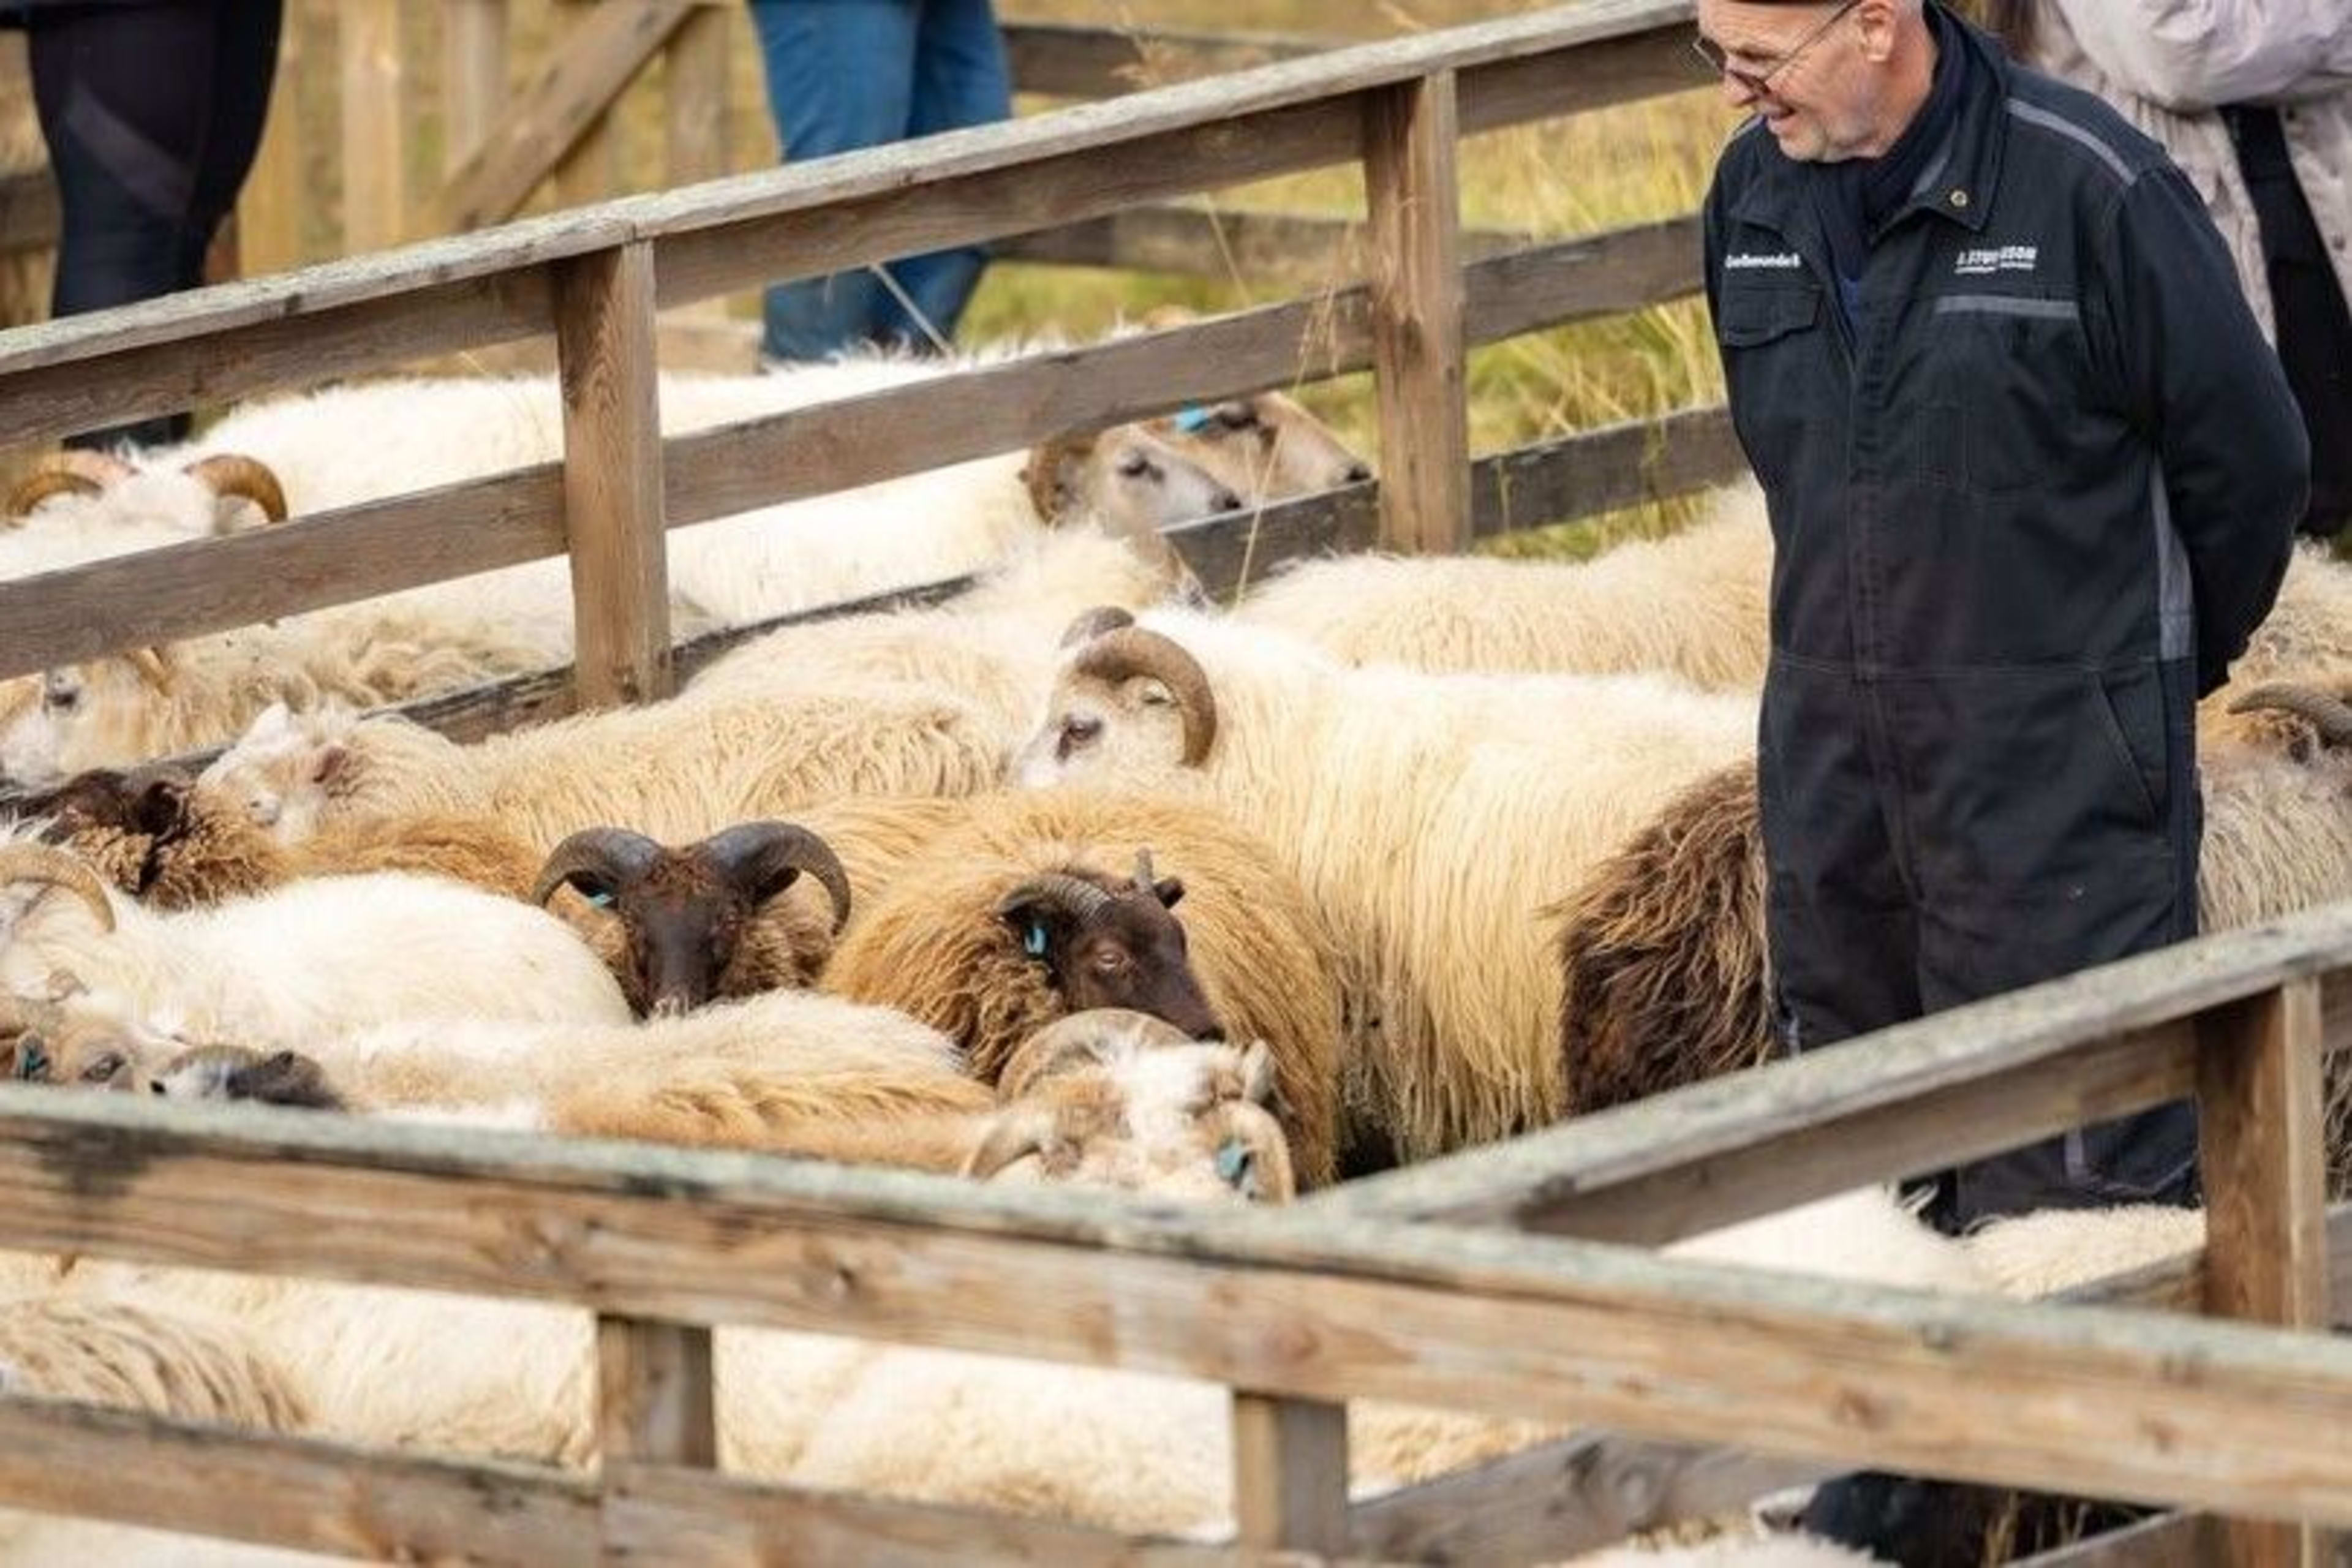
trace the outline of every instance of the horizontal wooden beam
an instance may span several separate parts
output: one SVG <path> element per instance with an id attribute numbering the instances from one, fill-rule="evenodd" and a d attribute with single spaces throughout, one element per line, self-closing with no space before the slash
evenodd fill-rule
<path id="1" fill-rule="evenodd" d="M 1352 48 L 994 125 L 591 206 L 489 231 L 0 333 L 0 445 L 12 445 L 184 405 L 399 363 L 424 355 L 506 341 L 545 324 L 543 264 L 640 239 L 655 240 L 662 299 L 671 303 L 1031 228 L 1042 201 L 1070 218 L 1354 158 L 1362 94 L 1449 68 L 1460 74 L 1461 126 L 1467 132 L 1624 100 L 1658 90 L 1679 63 L 1690 0 L 1596 0 L 1593 4 Z M 365 335 L 321 340 L 332 352 L 317 360 L 252 353 L 257 328 L 367 307 Z M 538 300 L 522 324 L 510 312 L 452 312 L 452 297 L 520 289 Z"/>
<path id="2" fill-rule="evenodd" d="M 1360 276 L 1364 244 L 1363 224 L 1350 219 L 1152 203 L 1065 226 L 1007 237 L 992 247 L 996 258 L 1038 264 L 1123 269 L 1222 279 L 1234 277 L 1309 284 Z M 1464 257 L 1474 259 L 1546 244 L 1546 237 L 1531 232 L 1466 228 L 1461 236 Z M 1685 264 L 1693 291 L 1699 286 L 1696 236 Z"/>
<path id="3" fill-rule="evenodd" d="M 1317 1194 L 1305 1206 L 1339 1214 L 1507 1226 L 1655 1244 L 1864 1184 L 1905 1176 L 2189 1092 L 2197 1043 L 2182 1017 L 2199 1009 L 2240 1000 L 2305 974 L 2328 973 L 2322 994 L 2332 1050 L 2352 1040 L 2352 905 L 2335 905 L 2188 946 L 2149 954 L 1882 1031 L 1871 1037 L 1559 1125 L 1500 1145 L 1446 1157 Z"/>
<path id="4" fill-rule="evenodd" d="M 1360 285 L 1330 295 L 994 365 L 672 437 L 664 443 L 665 518 L 673 528 L 1024 447 L 1055 435 L 1364 368 L 1371 359 L 1365 291 Z M 562 548 L 560 470 L 551 464 L 306 518 L 272 529 L 97 562 L 0 585 L 0 678 L 92 657 L 112 649 L 215 631 L 555 553 Z M 1645 227 L 1543 247 L 1559 270 L 1591 283 L 1544 285 L 1544 299 L 1571 320 L 1620 309 L 1654 292 L 1654 229 Z M 1465 270 L 1475 336 L 1525 330 L 1534 313 L 1499 300 L 1538 269 L 1517 256 L 1480 260 Z M 1483 527 L 1500 526 L 1491 502 Z"/>
<path id="5" fill-rule="evenodd" d="M 1001 29 L 1012 78 L 1017 89 L 1049 96 L 1088 99 L 1113 97 L 1156 86 L 1254 68 L 1275 61 L 1321 53 L 1343 45 L 1343 40 L 1275 34 L 1210 34 L 1009 21 Z"/>

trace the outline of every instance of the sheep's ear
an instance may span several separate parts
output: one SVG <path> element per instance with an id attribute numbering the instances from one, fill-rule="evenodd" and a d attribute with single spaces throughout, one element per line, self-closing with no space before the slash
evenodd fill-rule
<path id="1" fill-rule="evenodd" d="M 185 827 L 192 786 L 184 778 L 161 777 L 149 782 L 140 792 L 133 805 L 133 822 L 141 832 L 154 837 L 169 837 Z"/>
<path id="2" fill-rule="evenodd" d="M 1181 879 L 1174 877 L 1161 878 L 1152 884 L 1152 890 L 1164 909 L 1173 909 L 1184 895 L 1185 888 Z"/>
<path id="3" fill-rule="evenodd" d="M 1242 1061 L 1244 1099 L 1271 1110 L 1278 1104 L 1276 1065 L 1271 1049 L 1265 1040 L 1253 1041 L 1244 1053 Z"/>
<path id="4" fill-rule="evenodd" d="M 309 782 L 321 787 L 331 787 L 347 773 L 351 759 L 349 748 L 339 742 L 322 747 L 312 760 Z"/>

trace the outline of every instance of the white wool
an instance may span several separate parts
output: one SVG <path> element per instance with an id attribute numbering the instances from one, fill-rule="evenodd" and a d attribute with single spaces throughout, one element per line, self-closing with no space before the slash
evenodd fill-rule
<path id="1" fill-rule="evenodd" d="M 2103 1209 L 2046 1210 L 1994 1221 L 1968 1236 L 1963 1243 L 1973 1263 L 1986 1273 L 2004 1294 L 2021 1298 L 2047 1296 L 2105 1276 L 2126 1272 L 2201 1248 L 2206 1239 L 2203 1210 L 2163 1205 L 2126 1205 Z"/>

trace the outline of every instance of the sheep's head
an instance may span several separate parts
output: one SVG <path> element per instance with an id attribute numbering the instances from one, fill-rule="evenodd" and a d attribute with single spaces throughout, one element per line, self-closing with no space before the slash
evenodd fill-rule
<path id="1" fill-rule="evenodd" d="M 1071 779 L 1094 779 L 1145 786 L 1204 763 L 1216 738 L 1217 709 L 1213 689 L 1203 668 L 1181 644 L 1161 633 L 1137 626 L 1120 626 L 1082 640 L 1066 658 L 1047 706 L 1045 721 L 1016 758 L 1016 776 L 1026 786 L 1049 784 Z"/>
<path id="2" fill-rule="evenodd" d="M 1161 1020 L 1115 1009 L 1073 1014 L 1033 1036 L 1009 1062 L 999 1088 L 1005 1105 L 966 1162 L 965 1173 L 980 1179 L 1030 1179 L 1114 1187 L 1175 1198 L 1281 1202 L 1296 1194 L 1286 1138 L 1276 1110 L 1275 1063 L 1264 1041 L 1243 1047 L 1192 1040 Z"/>
<path id="3" fill-rule="evenodd" d="M 2345 694 L 2308 683 L 2279 681 L 2257 686 L 2236 696 L 2228 705 L 2227 713 L 2237 717 L 2231 737 L 2240 742 L 2278 750 L 2305 763 L 2324 752 L 2352 751 L 2352 703 Z"/>
<path id="4" fill-rule="evenodd" d="M 120 891 L 143 898 L 153 886 L 167 854 L 185 837 L 190 826 L 189 801 L 194 781 L 184 773 L 163 763 L 130 770 L 99 769 L 81 773 L 55 789 L 26 802 L 27 816 L 47 822 L 39 836 L 43 841 L 66 847 L 87 861 Z"/>
<path id="5" fill-rule="evenodd" d="M 111 455 L 68 450 L 45 459 L 27 473 L 5 502 L 5 527 L 56 521 L 97 521 L 126 528 L 160 525 L 190 536 L 226 533 L 285 521 L 289 510 L 282 486 L 266 464 L 242 454 L 215 454 L 177 468 L 136 466 Z"/>
<path id="6" fill-rule="evenodd" d="M 314 836 L 331 799 L 348 788 L 354 773 L 351 738 L 361 719 L 339 702 L 297 715 L 280 702 L 269 705 L 251 721 L 243 735 L 197 776 L 198 790 L 240 811 L 280 844 L 299 844 Z"/>
<path id="7" fill-rule="evenodd" d="M 247 1101 L 305 1109 L 341 1110 L 346 1107 L 317 1060 L 290 1050 L 266 1052 L 233 1046 L 206 1046 L 181 1051 L 159 1067 L 140 1070 L 131 1082 L 118 1086 L 173 1099 Z"/>
<path id="8" fill-rule="evenodd" d="M 1153 537 L 1169 525 L 1237 509 L 1243 500 L 1234 490 L 1163 437 L 1140 426 L 1129 425 L 1105 431 L 1070 433 L 1034 448 L 1022 473 L 1039 517 L 1055 524 L 1091 515 L 1117 536 L 1131 539 Z"/>
<path id="9" fill-rule="evenodd" d="M 125 1010 L 111 1008 L 79 992 L 47 1002 L 0 995 L 0 1077 L 12 1081 L 125 1090 L 143 1086 L 146 1074 L 188 1049 L 185 1042 L 135 1019 Z"/>
<path id="10" fill-rule="evenodd" d="M 1336 433 L 1293 398 L 1277 391 L 1183 410 L 1150 426 L 1174 448 L 1252 504 L 1362 482 L 1372 478 L 1371 468 L 1340 441 Z"/>
<path id="11" fill-rule="evenodd" d="M 0 958 L 9 961 L 11 986 L 21 993 L 53 984 L 46 970 L 37 973 L 26 966 L 40 962 L 39 955 L 27 950 L 24 938 L 35 931 L 93 924 L 100 934 L 112 932 L 116 925 L 115 906 L 107 883 L 86 860 L 57 846 L 21 840 L 0 842 Z"/>
<path id="12" fill-rule="evenodd" d="M 611 913 L 620 926 L 616 952 L 605 954 L 638 1015 L 684 1013 L 730 991 L 727 978 L 760 911 L 806 871 L 824 886 L 833 905 L 832 931 L 837 933 L 850 913 L 850 889 L 845 869 L 824 840 L 803 827 L 779 822 L 740 824 L 694 844 L 673 849 L 625 828 L 598 827 L 574 834 L 555 847 L 538 878 L 533 898 L 542 904 L 566 886 Z"/>
<path id="13" fill-rule="evenodd" d="M 1152 876 L 1148 852 L 1139 855 L 1135 875 L 1124 884 L 1082 870 L 1051 872 L 1029 878 L 1004 894 L 994 909 L 1030 959 L 1045 969 L 1055 988 L 1073 1014 L 1105 1007 L 1131 1009 L 1168 1022 L 1192 1038 L 1222 1039 L 1223 1030 L 1191 968 L 1183 928 L 1171 911 L 1184 891 L 1180 879 Z"/>

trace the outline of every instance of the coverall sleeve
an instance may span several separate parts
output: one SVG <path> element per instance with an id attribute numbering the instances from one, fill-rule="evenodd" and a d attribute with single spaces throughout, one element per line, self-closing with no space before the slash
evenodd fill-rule
<path id="1" fill-rule="evenodd" d="M 2070 30 L 2091 62 L 2121 89 L 2178 112 L 2195 113 L 2230 103 L 2301 99 L 2352 88 L 2352 5 L 2345 0 L 2055 0 Z"/>
<path id="2" fill-rule="evenodd" d="M 2200 693 L 2218 686 L 2270 607 L 2287 563 L 2308 487 L 2309 450 L 2303 421 L 2280 364 L 2246 303 L 2229 257 L 2198 195 L 2177 168 L 2166 165 L 2141 173 L 2118 198 L 2086 320 L 2096 354 L 2112 357 L 2130 415 L 2151 437 L 2158 453 L 2173 524 L 2188 556 L 2194 590 Z"/>

